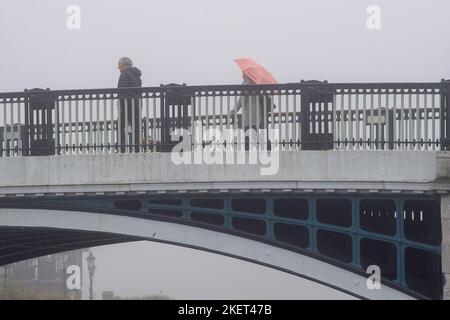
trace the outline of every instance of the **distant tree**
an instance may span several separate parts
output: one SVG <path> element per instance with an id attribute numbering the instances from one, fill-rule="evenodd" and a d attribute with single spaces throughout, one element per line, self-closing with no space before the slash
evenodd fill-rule
<path id="1" fill-rule="evenodd" d="M 69 299 L 69 297 L 64 297 L 62 293 L 60 292 L 45 290 L 38 290 L 34 288 L 19 286 L 16 285 L 11 281 L 6 288 L 4 287 L 0 288 L 0 300 L 60 300 Z"/>
<path id="2" fill-rule="evenodd" d="M 167 295 L 166 295 L 161 292 L 158 294 L 148 294 L 144 296 L 136 296 L 126 297 L 116 296 L 114 295 L 113 299 L 116 300 L 171 300 L 171 298 Z"/>

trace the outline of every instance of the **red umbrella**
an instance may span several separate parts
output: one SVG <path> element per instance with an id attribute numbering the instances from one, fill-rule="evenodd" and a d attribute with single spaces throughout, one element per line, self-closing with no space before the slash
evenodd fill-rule
<path id="1" fill-rule="evenodd" d="M 243 58 L 241 59 L 236 59 L 234 60 L 238 65 L 243 73 L 249 77 L 255 84 L 277 84 L 276 80 L 270 72 L 262 66 L 253 60 L 249 58 Z"/>

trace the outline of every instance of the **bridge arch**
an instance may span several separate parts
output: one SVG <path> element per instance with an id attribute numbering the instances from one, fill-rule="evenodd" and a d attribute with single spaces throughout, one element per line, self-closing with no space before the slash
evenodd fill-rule
<path id="1" fill-rule="evenodd" d="M 389 281 L 383 280 L 382 290 L 369 290 L 366 285 L 367 275 L 359 269 L 302 249 L 295 249 L 290 246 L 284 246 L 279 243 L 264 240 L 260 238 L 228 231 L 196 222 L 182 222 L 179 218 L 149 216 L 144 219 L 140 215 L 126 214 L 113 214 L 100 210 L 96 212 L 85 212 L 53 209 L 49 210 L 45 209 L 4 208 L 0 210 L 0 226 L 12 232 L 16 231 L 25 234 L 29 231 L 40 230 L 46 234 L 59 233 L 64 238 L 61 245 L 49 246 L 46 252 L 42 251 L 41 244 L 35 250 L 25 249 L 25 255 L 29 257 L 67 250 L 71 245 L 67 237 L 73 239 L 72 248 L 142 240 L 147 240 L 177 245 L 224 255 L 255 263 L 286 272 L 321 284 L 359 298 L 378 299 L 400 299 L 423 298 L 423 296 Z M 17 257 L 18 252 L 17 247 L 13 249 Z M 27 237 L 33 242 L 33 235 Z"/>

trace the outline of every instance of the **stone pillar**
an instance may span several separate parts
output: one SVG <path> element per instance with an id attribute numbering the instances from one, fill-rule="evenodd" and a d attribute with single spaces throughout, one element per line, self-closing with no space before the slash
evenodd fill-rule
<path id="1" fill-rule="evenodd" d="M 441 196 L 441 215 L 443 243 L 442 244 L 442 271 L 445 276 L 445 281 L 444 294 L 443 298 L 446 300 L 450 300 L 450 195 L 449 194 Z"/>

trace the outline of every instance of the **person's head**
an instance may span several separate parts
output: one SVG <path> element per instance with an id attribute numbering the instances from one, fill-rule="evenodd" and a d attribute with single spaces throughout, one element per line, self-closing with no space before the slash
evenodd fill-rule
<path id="1" fill-rule="evenodd" d="M 130 58 L 126 57 L 123 57 L 119 59 L 118 65 L 118 69 L 121 71 L 125 70 L 127 68 L 132 66 L 133 64 L 132 60 Z"/>

